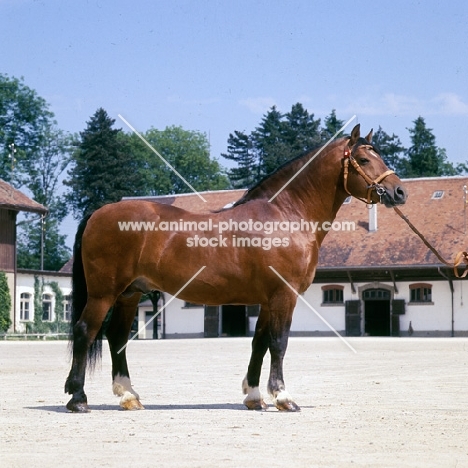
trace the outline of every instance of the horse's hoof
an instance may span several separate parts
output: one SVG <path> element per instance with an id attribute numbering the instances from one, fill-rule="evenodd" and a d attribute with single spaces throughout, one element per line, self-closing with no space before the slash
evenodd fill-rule
<path id="1" fill-rule="evenodd" d="M 297 404 L 292 401 L 284 401 L 278 402 L 278 400 L 275 404 L 276 408 L 281 411 L 290 412 L 297 412 L 301 411 L 301 409 Z"/>
<path id="2" fill-rule="evenodd" d="M 144 407 L 139 400 L 135 399 L 129 399 L 120 403 L 120 406 L 125 410 L 133 411 L 134 410 L 142 410 L 145 408 Z"/>
<path id="3" fill-rule="evenodd" d="M 268 409 L 268 405 L 262 400 L 248 400 L 250 401 L 245 400 L 244 403 L 246 407 L 250 410 L 261 411 L 265 411 Z"/>
<path id="4" fill-rule="evenodd" d="M 86 402 L 77 402 L 73 400 L 73 398 L 67 403 L 66 407 L 70 412 L 77 413 L 88 413 L 91 411 L 90 410 Z"/>

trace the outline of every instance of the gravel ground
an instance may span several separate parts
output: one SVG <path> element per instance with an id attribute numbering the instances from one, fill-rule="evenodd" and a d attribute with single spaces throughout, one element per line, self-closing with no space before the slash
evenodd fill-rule
<path id="1" fill-rule="evenodd" d="M 242 406 L 241 382 L 246 370 L 250 351 L 250 338 L 232 338 L 153 341 L 132 341 L 128 349 L 130 371 L 135 389 L 140 395 L 146 411 L 127 412 L 120 410 L 111 390 L 110 357 L 105 342 L 103 361 L 87 379 L 86 390 L 91 410 L 89 414 L 69 414 L 64 407 L 70 396 L 63 394 L 63 384 L 70 368 L 66 342 L 0 342 L 0 467 L 155 467 L 280 467 L 468 467 L 468 338 L 366 338 L 350 339 L 356 355 L 337 338 L 291 338 L 285 362 L 285 376 L 288 389 L 302 409 L 300 413 L 281 413 L 271 406 L 267 412 L 250 412 Z M 269 363 L 266 359 L 262 376 L 262 389 L 266 386 Z"/>

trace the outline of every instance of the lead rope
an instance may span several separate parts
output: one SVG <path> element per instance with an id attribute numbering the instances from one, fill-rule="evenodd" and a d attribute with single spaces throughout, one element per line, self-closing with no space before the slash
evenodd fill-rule
<path id="1" fill-rule="evenodd" d="M 468 274 L 468 252 L 464 251 L 461 251 L 456 254 L 455 259 L 453 263 L 446 261 L 439 253 L 425 238 L 421 232 L 411 223 L 406 215 L 404 215 L 398 207 L 394 206 L 393 208 L 398 215 L 404 220 L 413 231 L 422 241 L 436 256 L 441 262 L 450 267 L 453 268 L 455 276 L 458 278 L 465 278 Z M 465 263 L 465 268 L 461 276 L 458 271 L 458 266 L 463 263 Z"/>

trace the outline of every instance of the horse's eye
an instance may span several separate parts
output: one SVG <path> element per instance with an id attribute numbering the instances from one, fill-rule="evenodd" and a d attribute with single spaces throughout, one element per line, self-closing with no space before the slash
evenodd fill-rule
<path id="1" fill-rule="evenodd" d="M 360 161 L 359 161 L 361 165 L 367 165 L 365 164 L 369 163 L 369 159 L 365 158 L 360 158 Z"/>

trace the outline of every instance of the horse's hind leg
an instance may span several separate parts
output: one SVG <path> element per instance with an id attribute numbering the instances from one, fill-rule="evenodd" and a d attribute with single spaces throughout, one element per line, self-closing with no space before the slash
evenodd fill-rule
<path id="1" fill-rule="evenodd" d="M 93 358 L 89 354 L 90 347 L 95 340 L 102 326 L 104 320 L 112 302 L 111 300 L 89 298 L 78 322 L 75 325 L 73 329 L 73 356 L 71 369 L 65 384 L 65 392 L 73 395 L 71 399 L 66 406 L 69 411 L 76 412 L 88 412 L 87 398 L 84 389 L 85 378 L 87 362 L 88 358 Z M 100 352 L 100 347 L 94 349 L 96 358 Z"/>
<path id="2" fill-rule="evenodd" d="M 262 306 L 257 322 L 255 333 L 252 343 L 252 352 L 247 374 L 242 384 L 244 394 L 247 395 L 244 402 L 248 409 L 255 410 L 265 410 L 267 406 L 263 399 L 259 389 L 259 385 L 262 363 L 269 345 L 269 312 L 267 308 Z"/>
<path id="3" fill-rule="evenodd" d="M 106 332 L 110 349 L 112 361 L 112 367 L 113 389 L 114 394 L 121 397 L 120 402 L 120 406 L 124 409 L 130 410 L 143 409 L 143 407 L 139 400 L 139 395 L 134 391 L 132 387 L 127 364 L 126 353 L 128 339 L 132 324 L 141 294 L 136 293 L 129 297 L 119 296 L 114 306 L 110 322 Z"/>

